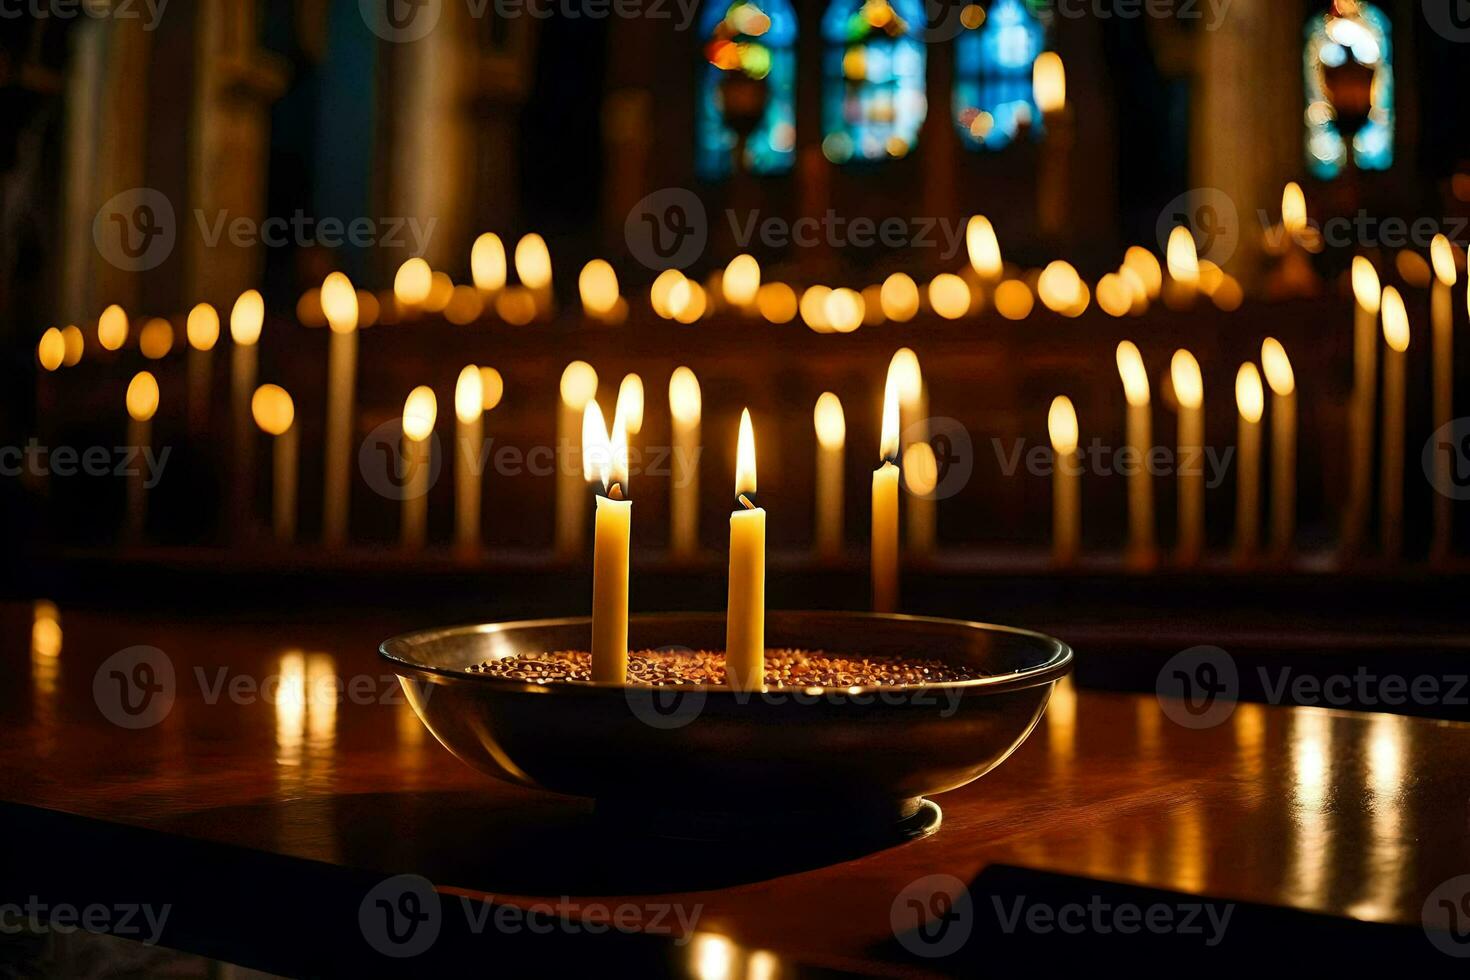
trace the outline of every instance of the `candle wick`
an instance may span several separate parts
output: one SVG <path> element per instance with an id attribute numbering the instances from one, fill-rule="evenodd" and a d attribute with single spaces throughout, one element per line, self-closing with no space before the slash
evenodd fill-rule
<path id="1" fill-rule="evenodd" d="M 754 505 L 744 493 L 740 493 L 737 498 L 739 503 L 743 506 L 744 509 L 750 510 L 755 509 Z"/>
<path id="2" fill-rule="evenodd" d="M 607 493 L 608 499 L 619 501 L 625 499 L 620 483 L 616 482 L 612 484 Z"/>

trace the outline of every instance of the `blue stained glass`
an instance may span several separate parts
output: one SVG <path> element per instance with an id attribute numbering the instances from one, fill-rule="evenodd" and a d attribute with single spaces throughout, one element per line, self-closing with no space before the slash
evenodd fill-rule
<path id="1" fill-rule="evenodd" d="M 1032 66 L 1037 56 L 1045 50 L 1046 30 L 1032 3 L 1021 0 L 993 0 L 982 23 L 958 36 L 955 49 L 956 67 L 953 100 L 956 127 L 964 145 L 972 149 L 998 150 L 1010 145 L 1022 125 L 1029 123 L 1034 138 L 1042 134 L 1041 118 L 1032 92 Z"/>
<path id="2" fill-rule="evenodd" d="M 920 36 L 925 26 L 925 12 L 920 0 L 832 0 L 823 15 L 823 150 L 828 159 L 840 164 L 853 160 L 874 161 L 903 157 L 914 149 L 927 109 L 925 84 L 926 52 Z"/>
<path id="3" fill-rule="evenodd" d="M 1330 9 L 1307 20 L 1304 51 L 1306 100 L 1305 123 L 1305 154 L 1308 170 L 1319 179 L 1333 179 L 1341 173 L 1347 161 L 1347 143 L 1339 130 L 1329 94 L 1324 69 L 1341 67 L 1350 59 L 1374 69 L 1368 120 L 1353 138 L 1354 163 L 1362 170 L 1388 170 L 1394 158 L 1395 100 L 1391 23 L 1379 8 L 1361 0 L 1355 4 L 1340 0 Z"/>
<path id="4" fill-rule="evenodd" d="M 724 106 L 724 88 L 733 72 L 764 86 L 765 109 L 746 140 L 744 166 L 749 173 L 768 175 L 788 172 L 794 163 L 797 18 L 789 0 L 716 0 L 703 8 L 699 27 L 705 43 L 705 62 L 700 68 L 698 96 L 696 102 L 696 172 L 702 179 L 715 180 L 730 176 L 738 137 L 727 121 Z"/>

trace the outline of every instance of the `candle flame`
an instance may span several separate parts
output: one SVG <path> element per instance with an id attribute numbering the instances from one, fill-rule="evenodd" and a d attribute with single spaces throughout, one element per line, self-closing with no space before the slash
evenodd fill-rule
<path id="1" fill-rule="evenodd" d="M 483 405 L 484 395 L 481 369 L 474 365 L 468 365 L 461 370 L 456 383 L 454 400 L 456 417 L 461 423 L 470 423 L 480 418 L 484 409 Z"/>
<path id="2" fill-rule="evenodd" d="M 777 325 L 788 323 L 796 316 L 798 309 L 798 301 L 795 291 L 785 282 L 772 282 L 759 285 L 756 296 L 756 304 L 761 316 L 769 322 Z"/>
<path id="3" fill-rule="evenodd" d="M 584 309 L 594 316 L 606 316 L 612 312 L 617 305 L 619 298 L 619 289 L 615 271 L 609 263 L 602 259 L 593 259 L 584 266 L 579 275 L 578 282 L 579 293 Z"/>
<path id="4" fill-rule="evenodd" d="M 883 312 L 887 318 L 896 322 L 905 322 L 911 319 L 917 314 L 920 303 L 919 291 L 913 279 L 906 274 L 898 272 L 887 277 L 882 285 L 880 292 L 880 301 Z"/>
<path id="5" fill-rule="evenodd" d="M 1129 404 L 1135 406 L 1148 406 L 1150 399 L 1150 387 L 1146 368 L 1138 348 L 1130 341 L 1125 340 L 1119 343 L 1116 352 L 1116 361 L 1125 392 L 1125 397 Z"/>
<path id="6" fill-rule="evenodd" d="M 433 272 L 427 261 L 420 257 L 413 257 L 402 263 L 395 274 L 393 286 L 394 295 L 400 306 L 411 309 L 422 306 L 428 299 L 433 289 Z M 326 303 L 324 295 L 323 302 L 324 307 Z"/>
<path id="7" fill-rule="evenodd" d="M 1032 293 L 1026 282 L 1016 279 L 1007 279 L 997 286 L 993 297 L 996 310 L 1004 317 L 1013 321 L 1023 320 L 1032 312 L 1034 305 Z"/>
<path id="8" fill-rule="evenodd" d="M 479 371 L 481 380 L 482 396 L 482 410 L 487 412 L 495 408 L 500 402 L 504 393 L 504 382 L 502 376 L 495 368 L 487 366 L 480 366 Z"/>
<path id="9" fill-rule="evenodd" d="M 405 437 L 415 442 L 427 439 L 432 432 L 437 418 L 437 399 L 432 389 L 427 386 L 418 386 L 411 391 L 405 402 L 402 419 L 402 430 Z"/>
<path id="10" fill-rule="evenodd" d="M 152 360 L 159 360 L 168 355 L 174 344 L 174 330 L 170 321 L 160 317 L 154 317 L 145 322 L 139 334 L 139 349 L 145 358 Z"/>
<path id="11" fill-rule="evenodd" d="M 141 422 L 150 420 L 157 410 L 160 398 L 159 387 L 154 375 L 147 371 L 141 371 L 136 374 L 129 383 L 125 398 L 127 411 L 134 420 Z"/>
<path id="12" fill-rule="evenodd" d="M 264 316 L 264 304 L 262 295 L 256 290 L 250 289 L 241 294 L 233 305 L 230 317 L 230 331 L 233 342 L 241 346 L 250 346 L 257 342 L 262 331 Z"/>
<path id="13" fill-rule="evenodd" d="M 584 480 L 589 483 L 600 481 L 605 489 L 608 488 L 610 469 L 608 461 L 610 453 L 610 442 L 601 408 L 595 400 L 588 400 L 583 408 L 582 447 Z"/>
<path id="14" fill-rule="evenodd" d="M 610 471 L 604 478 L 605 485 L 609 484 L 618 486 L 623 500 L 629 496 L 629 478 L 628 421 L 624 413 L 625 407 L 620 403 L 615 410 L 610 440 L 608 466 Z"/>
<path id="15" fill-rule="evenodd" d="M 1134 299 L 1133 289 L 1119 273 L 1107 273 L 1099 279 L 1096 289 L 1096 296 L 1098 304 L 1107 314 L 1116 318 L 1124 316 L 1132 310 Z"/>
<path id="16" fill-rule="evenodd" d="M 896 461 L 899 453 L 900 402 L 902 398 L 902 381 L 892 362 L 886 379 L 882 413 L 880 447 L 880 458 L 885 461 Z"/>
<path id="17" fill-rule="evenodd" d="M 1307 221 L 1307 211 L 1303 189 L 1295 182 L 1288 182 L 1283 190 L 1282 203 L 1282 220 L 1284 229 L 1291 235 L 1297 235 L 1305 230 Z"/>
<path id="18" fill-rule="evenodd" d="M 471 260 L 472 278 L 477 289 L 486 292 L 497 292 L 505 286 L 507 272 L 506 253 L 502 242 L 498 235 L 489 232 L 479 235 L 472 247 Z"/>
<path id="19" fill-rule="evenodd" d="M 624 377 L 620 385 L 614 414 L 624 419 L 627 433 L 631 435 L 640 433 L 644 419 L 645 400 L 644 389 L 640 376 L 635 373 L 630 373 Z"/>
<path id="20" fill-rule="evenodd" d="M 1201 371 L 1196 359 L 1188 350 L 1180 349 L 1175 352 L 1171 361 L 1171 377 L 1175 395 L 1181 407 L 1191 409 L 1200 407 L 1203 399 L 1203 387 Z"/>
<path id="21" fill-rule="evenodd" d="M 290 429 L 294 420 L 294 404 L 289 394 L 282 387 L 272 384 L 266 384 L 257 388 L 251 399 L 251 407 L 252 415 L 258 427 L 271 436 L 280 436 Z"/>
<path id="22" fill-rule="evenodd" d="M 543 238 L 539 234 L 531 233 L 522 237 L 517 243 L 514 255 L 515 268 L 522 285 L 532 289 L 541 289 L 549 286 L 552 278 L 552 269 L 548 248 Z"/>
<path id="23" fill-rule="evenodd" d="M 998 279 L 1003 273 L 1003 262 L 997 238 L 991 223 L 985 216 L 975 215 L 969 219 L 966 236 L 968 255 L 972 267 L 977 274 L 986 279 Z"/>
<path id="24" fill-rule="evenodd" d="M 66 344 L 62 332 L 55 327 L 51 327 L 44 332 L 38 344 L 37 352 L 40 363 L 46 371 L 55 371 L 62 365 L 66 354 Z"/>
<path id="25" fill-rule="evenodd" d="M 220 319 L 214 307 L 207 303 L 198 303 L 189 313 L 186 323 L 186 336 L 189 343 L 195 350 L 210 351 L 216 344 L 220 334 Z"/>
<path id="26" fill-rule="evenodd" d="M 678 269 L 666 269 L 657 276 L 650 287 L 650 304 L 656 314 L 665 319 L 671 319 L 675 312 L 671 302 L 673 288 L 685 278 Z"/>
<path id="27" fill-rule="evenodd" d="M 1156 256 L 1142 246 L 1131 246 L 1126 250 L 1123 267 L 1134 273 L 1144 285 L 1148 299 L 1157 299 L 1162 288 L 1162 269 Z"/>
<path id="28" fill-rule="evenodd" d="M 1062 109 L 1066 102 L 1066 85 L 1064 64 L 1060 56 L 1055 52 L 1046 51 L 1038 55 L 1033 64 L 1033 97 L 1040 111 L 1044 114 L 1056 112 Z"/>
<path id="29" fill-rule="evenodd" d="M 845 442 L 845 417 L 841 402 L 837 395 L 831 392 L 824 392 L 817 400 L 814 410 L 814 423 L 817 441 L 824 449 L 835 450 L 841 449 Z"/>
<path id="30" fill-rule="evenodd" d="M 971 293 L 968 285 L 960 276 L 950 273 L 940 273 L 930 283 L 928 291 L 930 304 L 937 315 L 948 320 L 955 320 L 964 316 L 969 310 L 971 302 Z"/>
<path id="31" fill-rule="evenodd" d="M 671 413 L 675 420 L 685 425 L 694 425 L 700 423 L 702 411 L 702 401 L 700 385 L 694 372 L 688 367 L 680 366 L 672 372 L 669 384 L 669 399 Z"/>
<path id="32" fill-rule="evenodd" d="M 855 330 L 862 324 L 865 312 L 865 304 L 860 294 L 852 289 L 841 287 L 827 293 L 824 305 L 824 320 L 831 329 L 840 333 L 849 333 Z"/>
<path id="33" fill-rule="evenodd" d="M 753 256 L 741 253 L 731 260 L 725 270 L 722 282 L 723 293 L 727 302 L 738 307 L 747 306 L 755 300 L 761 284 L 761 273 L 759 264 Z"/>
<path id="34" fill-rule="evenodd" d="M 1376 314 L 1380 311 L 1381 295 L 1380 281 L 1374 265 L 1365 257 L 1360 255 L 1353 258 L 1351 276 L 1354 295 L 1359 306 L 1371 313 Z"/>
<path id="35" fill-rule="evenodd" d="M 121 348 L 126 341 L 129 327 L 127 315 L 119 305 L 111 304 L 103 311 L 99 318 L 97 331 L 99 343 L 105 350 L 115 351 Z"/>
<path id="36" fill-rule="evenodd" d="M 1071 454 L 1078 446 L 1078 422 L 1073 404 L 1067 396 L 1057 396 L 1052 401 L 1048 415 L 1048 430 L 1054 452 L 1060 455 Z"/>
<path id="37" fill-rule="evenodd" d="M 1083 284 L 1074 267 L 1066 261 L 1057 260 L 1048 264 L 1041 274 L 1037 282 L 1037 291 L 1044 305 L 1053 312 L 1066 313 L 1072 310 L 1081 302 L 1086 302 L 1083 293 Z"/>
<path id="38" fill-rule="evenodd" d="M 1260 422 L 1264 409 L 1264 394 L 1259 371 L 1253 363 L 1245 362 L 1238 370 L 1235 387 L 1237 405 L 1240 415 L 1249 423 Z"/>
<path id="39" fill-rule="evenodd" d="M 931 445 L 927 442 L 913 442 L 903 451 L 901 471 L 906 489 L 915 496 L 926 497 L 933 493 L 938 481 L 938 472 L 937 459 Z"/>
<path id="40" fill-rule="evenodd" d="M 745 408 L 742 412 L 738 435 L 735 491 L 737 499 L 756 492 L 757 488 L 755 441 L 749 409 Z"/>
<path id="41" fill-rule="evenodd" d="M 1187 227 L 1181 225 L 1175 227 L 1170 235 L 1167 247 L 1167 264 L 1170 276 L 1177 281 L 1191 285 L 1198 283 L 1200 272 L 1196 245 L 1192 235 Z"/>
<path id="42" fill-rule="evenodd" d="M 1450 243 L 1446 236 L 1442 234 L 1438 234 L 1432 239 L 1430 251 L 1433 270 L 1437 279 L 1446 286 L 1453 286 L 1458 278 L 1454 253 Z"/>
<path id="43" fill-rule="evenodd" d="M 914 409 L 918 404 L 922 396 L 923 390 L 922 374 L 917 356 L 910 348 L 905 347 L 897 350 L 891 359 L 888 371 L 889 383 L 896 383 L 900 407 L 906 410 Z"/>
<path id="44" fill-rule="evenodd" d="M 1262 364 L 1267 381 L 1273 392 L 1279 396 L 1287 396 L 1293 392 L 1295 386 L 1293 369 L 1283 346 L 1275 338 L 1267 337 L 1262 343 Z"/>
<path id="45" fill-rule="evenodd" d="M 1384 289 L 1382 295 L 1382 328 L 1385 341 L 1392 350 L 1401 353 L 1408 349 L 1410 340 L 1409 322 L 1404 304 L 1398 290 L 1390 286 Z"/>
<path id="46" fill-rule="evenodd" d="M 596 394 L 598 379 L 595 369 L 589 364 L 583 361 L 578 360 L 569 363 L 562 373 L 560 384 L 560 396 L 565 405 L 575 410 L 581 410 Z"/>
<path id="47" fill-rule="evenodd" d="M 84 337 L 79 327 L 73 324 L 64 328 L 61 332 L 64 343 L 63 365 L 68 367 L 73 366 L 80 362 L 83 356 L 85 346 Z"/>
<path id="48" fill-rule="evenodd" d="M 356 329 L 358 322 L 358 304 L 356 292 L 347 276 L 340 272 L 333 272 L 326 277 L 321 288 L 321 304 L 330 328 L 334 333 L 351 333 Z"/>

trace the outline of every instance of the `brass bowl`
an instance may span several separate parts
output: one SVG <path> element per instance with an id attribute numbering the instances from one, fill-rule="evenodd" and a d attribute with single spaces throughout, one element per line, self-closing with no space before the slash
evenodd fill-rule
<path id="1" fill-rule="evenodd" d="M 738 692 L 726 687 L 647 688 L 607 684 L 542 684 L 466 672 L 464 668 L 491 658 L 588 647 L 590 619 L 572 618 L 472 625 L 415 632 L 386 640 L 379 651 L 396 672 L 417 714 L 440 742 L 469 766 L 513 783 L 597 800 L 598 812 L 655 835 L 707 839 L 761 835 L 773 827 L 805 823 L 861 836 L 920 837 L 937 828 L 939 809 L 922 798 L 965 785 L 997 766 L 1019 746 L 1040 719 L 1053 685 L 1070 670 L 1073 652 L 1056 639 L 1020 629 L 925 617 L 829 612 L 769 612 L 766 623 L 766 645 L 847 654 L 938 658 L 984 675 L 967 681 L 916 685 Z M 629 648 L 722 649 L 725 615 L 697 613 L 632 616 Z"/>

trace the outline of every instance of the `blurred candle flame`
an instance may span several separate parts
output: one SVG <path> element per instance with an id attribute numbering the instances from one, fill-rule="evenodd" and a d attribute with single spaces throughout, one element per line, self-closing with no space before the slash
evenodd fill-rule
<path id="1" fill-rule="evenodd" d="M 1360 255 L 1353 258 L 1351 276 L 1354 295 L 1358 305 L 1368 312 L 1375 314 L 1379 312 L 1381 301 L 1381 289 L 1379 277 L 1372 263 L 1365 257 Z"/>
<path id="2" fill-rule="evenodd" d="M 416 442 L 426 440 L 432 432 L 437 418 L 437 399 L 432 389 L 421 385 L 411 391 L 405 402 L 402 419 L 402 429 L 404 437 Z"/>
<path id="3" fill-rule="evenodd" d="M 814 425 L 818 443 L 824 448 L 832 450 L 841 449 L 845 442 L 845 417 L 841 402 L 837 395 L 831 392 L 824 392 L 817 400 L 814 410 Z"/>
<path id="4" fill-rule="evenodd" d="M 1408 318 L 1402 298 L 1396 288 L 1389 286 L 1384 289 L 1382 295 L 1382 328 L 1385 341 L 1392 350 L 1401 353 L 1408 349 L 1410 341 L 1410 331 Z"/>
<path id="5" fill-rule="evenodd" d="M 1182 408 L 1197 408 L 1202 404 L 1203 396 L 1202 377 L 1198 362 L 1188 350 L 1180 349 L 1175 352 L 1171 361 L 1171 377 L 1175 395 Z"/>
<path id="6" fill-rule="evenodd" d="M 1237 406 L 1241 417 L 1250 423 L 1260 422 L 1264 409 L 1264 394 L 1259 371 L 1253 363 L 1247 362 L 1240 366 L 1237 375 L 1235 387 Z"/>
<path id="7" fill-rule="evenodd" d="M 347 276 L 340 272 L 333 272 L 326 277 L 321 288 L 321 299 L 323 310 L 331 330 L 335 333 L 343 334 L 353 332 L 358 326 L 358 305 L 357 294 Z"/>
<path id="8" fill-rule="evenodd" d="M 1290 361 L 1282 345 L 1275 338 L 1266 337 L 1262 345 L 1262 363 L 1267 382 L 1275 394 L 1279 396 L 1291 395 L 1295 388 L 1294 374 Z"/>
<path id="9" fill-rule="evenodd" d="M 155 376 L 147 371 L 141 371 L 135 375 L 128 386 L 125 399 L 127 410 L 131 418 L 140 422 L 148 421 L 154 416 L 159 404 L 159 388 Z"/>
<path id="10" fill-rule="evenodd" d="M 209 351 L 216 345 L 220 334 L 220 318 L 214 307 L 207 303 L 199 303 L 190 311 L 186 323 L 186 336 L 191 348 L 202 351 Z"/>
<path id="11" fill-rule="evenodd" d="M 484 410 L 483 380 L 480 367 L 469 365 L 462 369 L 457 379 L 454 398 L 456 418 L 463 423 L 470 423 L 479 418 Z"/>
<path id="12" fill-rule="evenodd" d="M 232 309 L 230 319 L 230 329 L 232 341 L 237 345 L 248 346 L 255 344 L 261 335 L 264 318 L 264 304 L 262 295 L 255 289 L 244 291 L 237 299 Z"/>
<path id="13" fill-rule="evenodd" d="M 1071 454 L 1078 446 L 1078 421 L 1073 404 L 1067 396 L 1056 396 L 1051 403 L 1048 415 L 1048 428 L 1050 440 L 1055 453 L 1062 455 Z"/>

